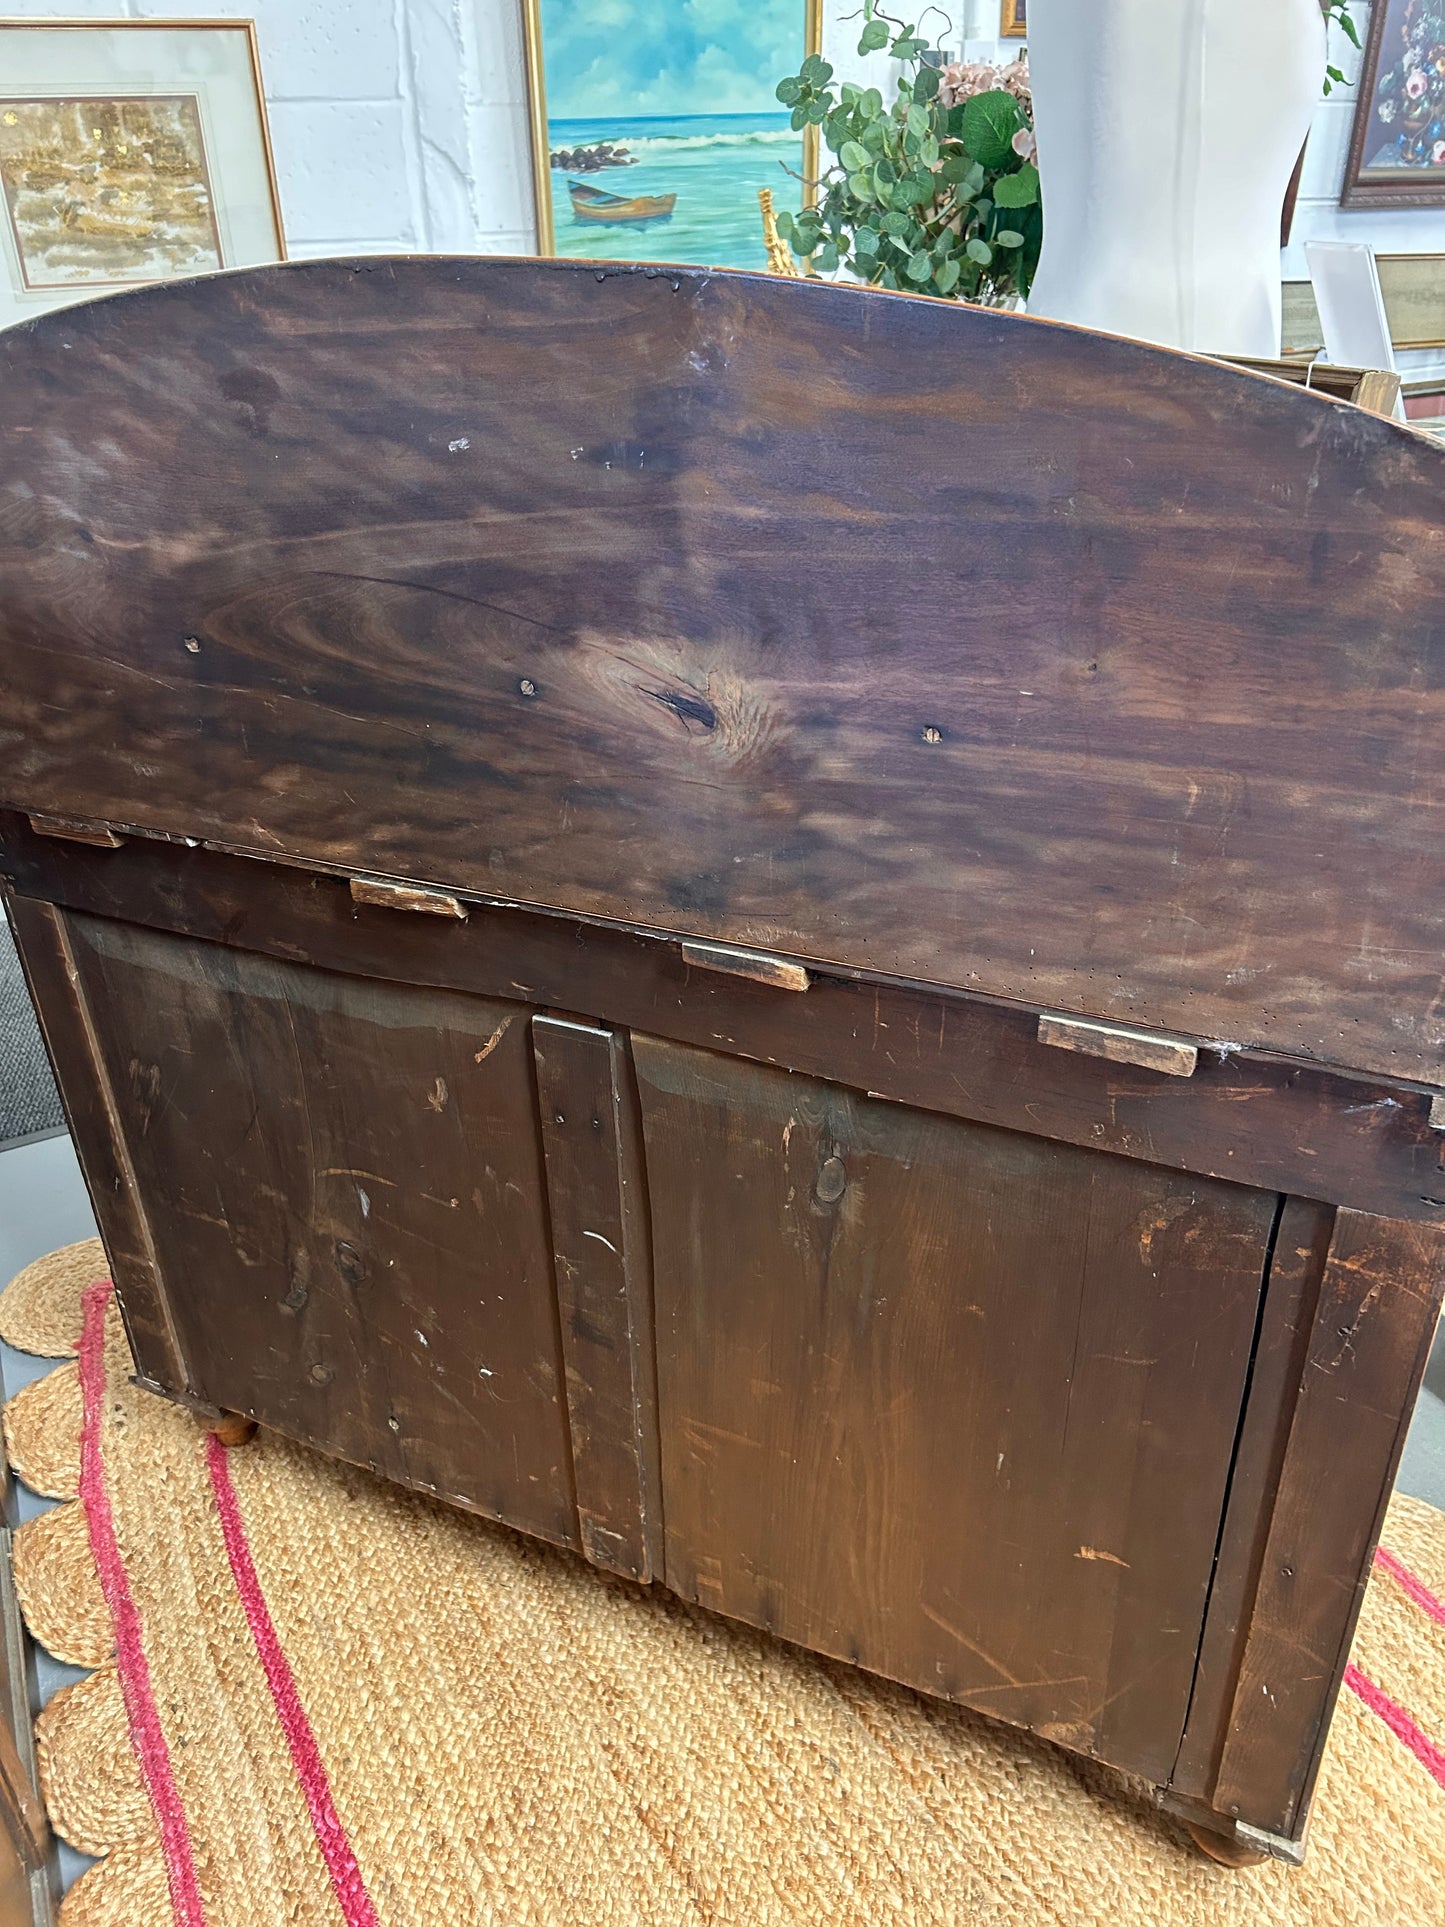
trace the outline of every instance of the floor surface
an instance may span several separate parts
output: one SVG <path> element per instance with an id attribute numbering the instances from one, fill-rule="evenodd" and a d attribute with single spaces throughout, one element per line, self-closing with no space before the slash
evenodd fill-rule
<path id="1" fill-rule="evenodd" d="M 68 1136 L 62 1132 L 0 1151 L 0 1287 L 29 1261 L 63 1245 L 96 1235 L 93 1217 Z M 1443 1326 L 1407 1442 L 1398 1482 L 1401 1489 L 1445 1511 L 1445 1330 Z M 52 1361 L 30 1357 L 0 1343 L 0 1366 L 5 1396 L 52 1368 Z M 81 1673 L 40 1652 L 38 1656 L 39 1704 Z M 62 1881 L 67 1887 L 89 1861 L 62 1844 Z M 20 1519 L 30 1518 L 50 1504 L 16 1484 Z"/>

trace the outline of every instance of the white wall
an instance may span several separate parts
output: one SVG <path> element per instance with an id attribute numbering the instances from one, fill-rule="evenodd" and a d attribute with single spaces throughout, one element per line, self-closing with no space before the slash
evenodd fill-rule
<path id="1" fill-rule="evenodd" d="M 1000 0 L 943 0 L 942 10 L 953 25 L 945 30 L 935 8 L 924 22 L 925 31 L 947 51 L 971 61 L 985 60 L 1004 67 L 1020 55 L 1027 43 L 1017 38 L 1001 39 L 998 32 L 1002 11 Z M 875 55 L 859 58 L 856 50 L 862 23 L 860 0 L 824 0 L 823 52 L 840 76 L 882 86 L 878 77 L 885 64 Z M 907 13 L 907 19 L 920 18 L 923 0 L 917 13 Z M 896 15 L 905 9 L 890 6 L 889 11 Z"/>
<path id="2" fill-rule="evenodd" d="M 1347 83 L 1321 102 L 1312 127 L 1291 244 L 1284 257 L 1285 278 L 1304 278 L 1307 272 L 1302 244 L 1309 239 L 1365 240 L 1381 252 L 1416 253 L 1445 253 L 1445 210 L 1344 210 L 1338 206 L 1356 105 L 1361 56 L 1335 27 L 1331 29 L 1331 63 L 1345 71 Z M 1356 0 L 1353 10 L 1363 41 L 1370 8 Z"/>
<path id="3" fill-rule="evenodd" d="M 255 18 L 288 247 L 293 256 L 400 250 L 512 253 L 533 251 L 536 238 L 520 0 L 175 0 L 4 0 L 0 12 L 13 18 Z M 1022 43 L 998 40 L 999 0 L 965 0 L 955 11 L 970 57 L 1012 59 Z M 858 0 L 826 0 L 825 48 L 843 72 L 856 54 Z M 958 32 L 947 36 L 950 49 L 961 45 Z"/>
<path id="4" fill-rule="evenodd" d="M 534 245 L 534 220 L 519 0 L 181 0 L 178 5 L 159 0 L 7 0 L 2 11 L 11 18 L 255 18 L 288 247 L 293 256 L 389 250 L 529 253 Z"/>
<path id="5" fill-rule="evenodd" d="M 1445 210 L 1342 209 L 1339 204 L 1358 95 L 1358 80 L 1362 57 L 1335 27 L 1331 29 L 1330 62 L 1345 73 L 1347 83 L 1321 102 L 1313 121 L 1291 240 L 1282 258 L 1284 279 L 1309 278 L 1303 243 L 1311 239 L 1364 241 L 1382 253 L 1445 253 Z M 1409 379 L 1445 374 L 1445 361 L 1438 351 L 1398 352 L 1400 371 Z M 1371 8 L 1356 0 L 1352 10 L 1363 42 Z"/>
<path id="6" fill-rule="evenodd" d="M 295 255 L 388 250 L 530 252 L 534 245 L 534 219 L 520 0 L 176 0 L 63 0 L 5 0 L 11 17 L 254 17 L 257 23 L 288 246 Z M 1304 277 L 1303 242 L 1310 237 L 1364 239 L 1382 251 L 1445 253 L 1445 212 L 1343 211 L 1338 199 L 1354 110 L 1359 57 L 1335 29 L 1331 53 L 1349 81 L 1320 105 L 1310 143 L 1292 244 L 1283 258 L 1285 276 Z M 953 0 L 946 7 L 957 25 L 939 37 L 969 58 L 1008 62 L 1024 43 L 998 38 L 999 0 Z M 825 0 L 825 51 L 842 73 L 857 71 L 858 0 Z M 1439 356 L 1403 357 L 1411 373 Z M 1356 4 L 1362 35 L 1369 8 Z M 881 63 L 872 59 L 864 68 L 874 78 Z"/>

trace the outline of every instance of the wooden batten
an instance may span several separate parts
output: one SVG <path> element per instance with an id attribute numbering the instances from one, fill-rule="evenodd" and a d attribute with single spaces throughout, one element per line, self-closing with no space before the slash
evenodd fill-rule
<path id="1" fill-rule="evenodd" d="M 66 818 L 31 813 L 28 818 L 31 827 L 37 834 L 101 848 L 120 848 L 123 839 L 114 829 L 107 825 L 82 822 Z"/>
<path id="2" fill-rule="evenodd" d="M 364 905 L 462 920 L 467 918 L 467 909 L 455 895 L 429 888 L 381 879 L 357 876 L 350 879 L 350 893 L 354 902 Z"/>
<path id="3" fill-rule="evenodd" d="M 1182 1077 L 1192 1077 L 1198 1065 L 1198 1047 L 1189 1041 L 1052 1014 L 1040 1015 L 1037 1034 L 1040 1042 L 1056 1047 Z"/>
<path id="4" fill-rule="evenodd" d="M 795 992 L 807 991 L 811 980 L 808 969 L 794 962 L 757 952 L 698 942 L 683 942 L 680 947 L 683 961 L 691 967 L 748 979 L 777 988 Z"/>

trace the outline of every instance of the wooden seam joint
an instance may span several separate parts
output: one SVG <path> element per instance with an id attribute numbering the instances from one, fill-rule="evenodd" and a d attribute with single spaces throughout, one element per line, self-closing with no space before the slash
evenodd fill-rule
<path id="1" fill-rule="evenodd" d="M 1037 1037 L 1041 1043 L 1123 1064 L 1128 1064 L 1179 1077 L 1191 1077 L 1197 1068 L 1198 1046 L 1184 1039 L 1119 1027 L 1044 1012 L 1038 1019 Z"/>
<path id="2" fill-rule="evenodd" d="M 684 962 L 690 966 L 748 979 L 778 988 L 796 992 L 807 991 L 811 981 L 809 973 L 803 966 L 772 955 L 721 945 L 684 941 L 680 947 Z"/>
<path id="3" fill-rule="evenodd" d="M 350 893 L 354 902 L 365 905 L 446 917 L 466 921 L 468 910 L 456 896 L 438 890 L 354 875 L 350 880 Z"/>

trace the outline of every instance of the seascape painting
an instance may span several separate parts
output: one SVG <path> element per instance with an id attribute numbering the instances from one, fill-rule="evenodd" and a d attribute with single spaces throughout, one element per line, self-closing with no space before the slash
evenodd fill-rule
<path id="1" fill-rule="evenodd" d="M 0 97 L 0 187 L 25 289 L 75 289 L 133 284 L 221 268 L 222 258 L 197 100 L 191 95 L 126 97 Z"/>
<path id="2" fill-rule="evenodd" d="M 690 0 L 686 6 L 646 4 L 646 0 L 536 0 L 540 46 L 532 49 L 535 82 L 539 69 L 547 107 L 547 167 L 537 172 L 550 188 L 554 253 L 573 257 L 662 261 L 763 269 L 767 267 L 757 190 L 771 186 L 782 205 L 798 204 L 805 141 L 775 97 L 778 80 L 797 71 L 807 51 L 807 0 Z"/>

